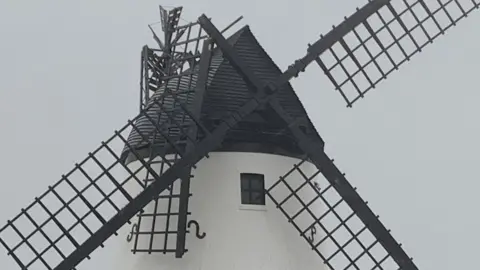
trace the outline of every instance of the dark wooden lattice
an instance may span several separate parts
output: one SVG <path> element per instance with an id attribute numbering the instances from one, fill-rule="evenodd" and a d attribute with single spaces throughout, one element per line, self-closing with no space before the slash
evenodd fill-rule
<path id="1" fill-rule="evenodd" d="M 388 4 L 380 9 L 373 15 L 356 27 L 344 37 L 339 39 L 328 51 L 321 55 L 315 60 L 345 100 L 348 107 L 361 98 L 389 75 L 425 47 L 458 23 L 461 19 L 466 17 L 474 10 L 480 8 L 480 0 L 391 0 Z"/>
<path id="2" fill-rule="evenodd" d="M 144 187 L 145 183 L 137 174 L 146 170 L 153 177 L 158 179 L 159 175 L 154 168 L 155 160 L 146 160 L 141 158 L 136 149 L 136 145 L 132 145 L 127 142 L 127 137 L 130 129 L 136 130 L 142 139 L 138 144 L 151 142 L 154 136 L 167 136 L 169 130 L 176 130 L 178 135 L 166 137 L 168 143 L 163 149 L 168 150 L 168 154 L 160 151 L 154 154 L 170 167 L 180 159 L 173 160 L 168 157 L 175 154 L 181 158 L 184 154 L 185 145 L 188 141 L 196 142 L 196 138 L 192 138 L 183 132 L 187 126 L 196 125 L 196 121 L 188 112 L 184 113 L 182 108 L 174 111 L 159 109 L 165 100 L 169 99 L 182 103 L 179 99 L 180 94 L 168 91 L 152 100 L 150 104 L 140 115 L 116 132 L 114 136 L 102 143 L 100 147 L 88 154 L 87 158 L 78 164 L 32 203 L 0 230 L 0 241 L 22 269 L 52 269 L 83 244 L 110 220 L 122 211 Z M 125 146 L 137 157 L 142 166 L 136 170 L 132 171 L 117 154 L 120 147 Z M 156 127 L 155 131 L 148 134 L 141 131 L 134 123 L 137 119 L 142 117 L 149 120 Z M 167 114 L 169 118 L 175 118 L 180 110 L 184 119 L 182 123 L 174 124 L 169 121 L 158 122 Z M 153 111 L 161 112 L 162 115 L 150 113 Z M 126 188 L 126 184 L 138 186 Z M 202 131 L 203 127 L 199 125 L 198 130 Z"/>
<path id="3" fill-rule="evenodd" d="M 311 171 L 313 165 L 304 159 L 296 165 L 265 191 L 267 195 L 293 226 L 300 235 L 323 260 L 328 267 L 333 270 L 349 269 L 394 270 L 401 269 L 384 247 L 378 241 L 363 222 L 329 182 L 324 178 L 320 170 Z M 334 166 L 332 160 L 330 166 Z"/>
<path id="4" fill-rule="evenodd" d="M 167 13 L 164 9 L 161 9 L 166 22 L 162 23 L 166 41 L 162 43 L 158 38 L 157 42 L 163 47 L 159 50 L 155 50 L 144 47 L 142 54 L 142 64 L 141 95 L 142 99 L 141 108 L 148 105 L 149 99 L 167 90 L 184 95 L 182 99 L 165 99 L 170 115 L 177 115 L 164 120 L 170 125 L 177 125 L 184 122 L 186 118 L 186 107 L 190 107 L 196 97 L 195 87 L 198 78 L 201 44 L 205 38 L 201 28 L 196 22 L 182 26 L 177 25 L 181 10 L 177 8 Z M 191 195 L 189 189 L 190 171 L 188 168 L 181 181 L 175 183 L 156 197 L 151 204 L 139 213 L 136 223 L 132 225 L 134 238 L 132 252 L 160 252 L 164 253 L 175 252 L 177 257 L 181 257 L 186 250 L 184 246 L 186 220 L 188 215 L 188 200 Z M 169 167 L 164 160 L 156 156 L 156 147 L 152 147 L 147 150 L 149 160 L 155 160 L 157 175 L 162 175 Z M 174 137 L 179 135 L 178 130 L 170 128 L 168 133 L 161 136 L 155 130 L 152 145 L 157 141 L 163 141 L 165 137 Z M 146 188 L 155 179 L 148 171 L 143 180 Z M 175 161 L 181 157 L 176 154 L 171 154 L 168 159 Z"/>

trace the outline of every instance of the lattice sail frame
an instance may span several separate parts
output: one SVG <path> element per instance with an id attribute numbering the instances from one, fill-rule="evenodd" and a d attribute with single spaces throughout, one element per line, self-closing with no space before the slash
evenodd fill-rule
<path id="1" fill-rule="evenodd" d="M 40 196 L 7 224 L 1 231 L 0 241 L 22 269 L 74 269 L 73 266 L 53 268 L 64 260 L 102 228 L 115 216 L 123 212 L 125 206 L 132 202 L 140 192 L 132 194 L 132 187 L 126 189 L 126 185 L 138 185 L 139 191 L 144 189 L 145 183 L 139 175 L 146 170 L 154 177 L 159 177 L 153 166 L 158 161 L 142 159 L 135 147 L 127 142 L 129 128 L 137 130 L 142 136 L 142 142 L 149 143 L 156 134 L 143 134 L 133 122 L 143 116 L 156 126 L 155 131 L 164 136 L 170 127 L 163 131 L 168 121 L 158 124 L 159 115 L 148 115 L 152 111 L 157 111 L 155 107 L 161 107 L 165 99 L 172 99 L 182 105 L 175 92 L 166 92 L 150 103 L 146 109 L 102 144 L 72 170 Z M 197 141 L 186 133 L 181 136 L 168 137 L 169 145 L 163 149 L 173 150 L 175 155 L 183 156 L 185 152 L 183 148 L 186 140 Z M 127 166 L 116 152 L 125 144 L 143 165 L 134 171 Z M 170 160 L 168 155 L 159 151 L 155 156 L 160 157 L 167 166 L 175 164 L 178 160 Z M 195 121 L 192 115 L 186 113 L 187 121 L 194 125 Z M 176 117 L 170 110 L 161 110 L 162 114 L 173 114 L 169 117 Z M 103 246 L 103 240 L 98 246 Z"/>
<path id="2" fill-rule="evenodd" d="M 173 9 L 168 12 L 160 6 L 161 24 L 164 35 L 162 42 L 153 28 L 149 26 L 152 32 L 153 36 L 159 47 L 158 49 L 150 48 L 144 45 L 141 55 L 140 97 L 140 110 L 144 109 L 148 104 L 150 99 L 161 85 L 168 82 L 168 80 L 187 74 L 183 74 L 185 63 L 192 67 L 197 63 L 200 56 L 200 47 L 201 41 L 206 37 L 202 37 L 202 29 L 195 23 L 183 25 L 178 25 L 181 15 L 182 7 L 178 7 Z M 184 48 L 181 48 L 182 44 Z"/>
<path id="3" fill-rule="evenodd" d="M 319 192 L 313 203 L 319 199 L 332 210 L 327 212 L 341 220 L 332 230 L 326 229 L 325 234 L 337 248 L 330 254 L 324 254 L 316 248 L 317 244 L 314 232 L 323 229 L 323 224 L 315 221 L 323 219 L 324 213 L 310 213 L 306 207 L 311 201 L 297 200 L 301 207 L 294 213 L 283 212 L 320 255 L 331 269 L 359 269 L 364 266 L 360 259 L 368 258 L 374 269 L 418 269 L 333 163 L 323 150 L 323 145 L 312 145 L 302 130 L 282 107 L 273 95 L 277 89 L 301 72 L 334 44 L 390 1 L 377 0 L 369 3 L 322 38 L 309 47 L 307 55 L 294 63 L 276 80 L 266 84 L 255 77 L 206 16 L 200 16 L 199 23 L 236 69 L 252 87 L 254 98 L 244 104 L 238 111 L 231 114 L 216 126 L 205 128 L 187 108 L 174 92 L 167 91 L 155 98 L 142 111 L 139 116 L 118 131 L 72 170 L 0 230 L 0 241 L 21 268 L 33 267 L 62 270 L 73 269 L 126 223 L 162 192 L 166 190 L 191 167 L 218 147 L 227 131 L 263 104 L 268 104 L 283 120 L 307 155 L 307 159 L 316 166 L 329 184 L 319 184 L 320 191 L 306 179 L 306 184 Z M 156 154 L 170 167 L 160 175 L 152 168 L 151 160 L 143 160 L 134 145 L 128 143 L 125 134 L 128 127 L 136 130 L 147 144 L 151 141 L 153 134 L 144 134 L 133 122 L 140 117 L 145 117 L 154 125 L 156 130 L 168 143 Z M 158 115 L 149 115 L 155 105 L 162 107 L 162 100 L 168 97 L 178 102 L 188 120 L 189 127 L 175 126 L 181 133 L 176 136 L 165 135 L 171 127 L 157 123 Z M 121 162 L 114 149 L 125 144 L 142 165 L 141 170 L 147 170 L 155 180 L 145 187 L 144 182 L 131 170 Z M 351 210 L 347 217 L 341 217 L 337 207 L 340 203 L 326 197 L 325 192 L 333 188 Z M 382 258 L 371 250 L 367 240 L 360 240 L 360 233 L 368 230 L 387 255 Z M 313 220 L 310 224 L 300 226 L 294 222 L 297 212 L 309 214 Z M 205 92 L 206 84 L 206 71 L 203 77 L 201 67 L 195 91 Z M 267 194 L 275 202 L 275 189 L 288 184 L 284 177 L 274 186 L 267 189 Z M 341 241 L 334 235 L 337 227 L 345 229 L 352 240 Z M 352 214 L 364 224 L 355 229 L 347 220 Z M 140 185 L 138 193 L 130 193 L 124 187 L 126 183 Z M 361 252 L 346 251 L 347 245 L 354 242 L 359 244 Z M 167 152 L 172 150 L 181 157 L 172 161 L 167 158 Z M 289 187 L 292 194 L 289 198 L 294 198 L 298 187 Z M 78 209 L 72 210 L 74 205 L 85 210 L 83 216 Z M 342 254 L 344 259 L 337 263 L 338 254 Z M 129 175 L 124 181 L 117 181 L 125 175 Z M 193 147 L 183 147 L 189 141 Z M 276 202 L 281 210 L 284 203 Z M 195 130 L 195 136 L 191 136 L 191 130 Z M 62 214 L 71 216 L 64 219 Z M 208 70 L 208 62 L 203 70 Z M 43 247 L 38 247 L 42 241 Z"/>
<path id="4" fill-rule="evenodd" d="M 337 42 L 316 60 L 318 64 L 341 95 L 349 107 L 364 96 L 367 92 L 374 88 L 390 74 L 408 61 L 425 47 L 458 23 L 458 21 L 466 17 L 473 11 L 480 8 L 480 0 L 391 0 L 386 6 L 380 9 L 373 15 L 356 27 L 348 34 Z"/>
<path id="5" fill-rule="evenodd" d="M 167 86 L 170 91 L 177 93 L 183 88 L 190 89 L 183 93 L 184 106 L 176 106 L 174 101 L 170 101 L 173 110 L 184 110 L 178 113 L 179 117 L 175 120 L 177 125 L 185 121 L 185 108 L 189 106 L 190 114 L 200 116 L 203 93 L 196 88 L 196 84 L 201 82 L 200 77 L 207 76 L 210 63 L 211 50 L 205 50 L 205 41 L 208 37 L 200 26 L 198 22 L 188 23 L 184 25 L 179 25 L 182 7 L 174 8 L 168 12 L 160 6 L 161 21 L 164 34 L 163 43 L 151 27 L 154 38 L 161 49 L 152 49 L 145 46 L 142 51 L 141 62 L 140 106 L 141 110 L 150 104 L 150 99 L 163 92 Z M 175 252 L 176 257 L 182 257 L 187 250 L 185 246 L 187 227 L 187 223 L 191 225 L 194 220 L 187 220 L 187 216 L 191 214 L 188 210 L 188 202 L 191 195 L 189 190 L 191 174 L 191 168 L 187 168 L 181 177 L 182 181 L 175 183 L 162 193 L 143 211 L 139 213 L 137 222 L 132 225 L 132 232 L 128 240 L 133 242 L 132 252 L 159 252 L 166 253 Z M 161 158 L 156 167 L 160 176 L 168 167 Z M 239 17 L 222 30 L 223 33 L 232 27 L 243 18 Z M 144 182 L 150 182 L 156 180 L 147 172 Z M 196 127 L 189 131 L 193 138 L 196 133 Z M 193 147 L 192 143 L 186 143 L 185 147 L 189 150 Z M 149 159 L 156 158 L 150 148 Z M 170 159 L 178 159 L 178 155 L 171 155 Z M 146 246 L 138 243 L 148 243 Z M 142 219 L 147 220 L 142 224 Z M 167 120 L 172 122 L 171 118 Z"/>
<path id="6" fill-rule="evenodd" d="M 305 157 L 267 189 L 266 193 L 270 199 L 282 213 L 311 248 L 316 253 L 321 257 L 328 269 L 361 269 L 394 269 L 401 269 L 391 256 L 356 213 L 337 192 L 334 187 L 322 174 L 321 170 L 311 171 L 311 165 L 308 157 Z M 333 166 L 333 159 L 328 166 Z"/>
<path id="7" fill-rule="evenodd" d="M 198 75 L 202 44 L 206 37 L 198 23 L 191 23 L 184 25 L 178 25 L 182 8 L 174 8 L 168 12 L 160 6 L 162 27 L 164 34 L 164 42 L 160 40 L 152 29 L 153 36 L 161 49 L 150 49 L 146 45 L 143 49 L 141 58 L 142 62 L 141 86 L 140 93 L 141 100 L 140 105 L 141 110 L 150 104 L 150 99 L 163 92 L 169 87 L 169 91 L 180 93 L 182 84 L 188 85 L 187 90 L 182 92 L 184 104 L 176 104 L 176 100 L 170 100 L 171 109 L 178 111 L 178 117 L 166 119 L 170 124 L 183 125 L 186 111 L 183 109 L 188 106 L 195 100 L 201 103 L 201 96 L 196 96 L 195 86 Z M 132 232 L 127 241 L 133 241 L 132 252 L 158 252 L 167 253 L 174 252 L 177 257 L 182 257 L 187 250 L 185 244 L 187 229 L 187 218 L 191 214 L 188 210 L 188 202 L 191 195 L 189 188 L 190 184 L 191 169 L 187 168 L 180 181 L 176 181 L 169 188 L 158 195 L 149 206 L 139 213 L 136 223 L 132 225 Z M 155 148 L 151 147 L 148 151 L 149 160 L 157 158 L 156 170 L 159 176 L 170 167 L 162 159 L 155 156 Z M 148 171 L 144 177 L 145 187 L 155 180 Z M 189 109 L 196 115 L 200 114 L 199 108 Z M 173 153 L 169 158 L 175 160 L 181 157 Z M 150 145 L 154 145 L 158 132 L 154 132 L 155 134 Z M 184 147 L 192 147 L 187 142 Z M 175 134 L 165 134 L 169 137 Z M 196 137 L 193 132 L 191 137 Z"/>

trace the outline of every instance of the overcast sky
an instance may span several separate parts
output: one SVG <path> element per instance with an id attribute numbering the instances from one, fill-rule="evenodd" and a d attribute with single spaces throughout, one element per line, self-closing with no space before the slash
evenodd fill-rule
<path id="1" fill-rule="evenodd" d="M 367 1 L 309 0 L 243 1 L 215 0 L 204 1 L 192 0 L 160 2 L 151 0 L 135 1 L 90 0 L 76 1 L 44 0 L 26 1 L 2 0 L 0 5 L 0 145 L 3 153 L 0 157 L 0 225 L 15 215 L 67 171 L 138 112 L 140 50 L 145 43 L 153 45 L 147 24 L 158 21 L 158 4 L 185 6 L 183 19 L 190 21 L 205 13 L 220 27 L 241 15 L 267 51 L 282 69 L 304 54 L 308 44 Z M 415 260 L 420 269 L 474 269 L 478 264 L 480 215 L 478 209 L 480 198 L 477 193 L 480 188 L 478 173 L 480 142 L 479 106 L 480 12 L 475 12 L 395 73 L 351 109 L 346 109 L 343 101 L 317 66 L 313 65 L 293 84 L 317 129 L 326 142 L 326 149 L 374 211 Z M 1 269 L 18 269 L 13 260 L 2 251 L 0 257 Z M 102 258 L 96 257 L 100 265 Z"/>

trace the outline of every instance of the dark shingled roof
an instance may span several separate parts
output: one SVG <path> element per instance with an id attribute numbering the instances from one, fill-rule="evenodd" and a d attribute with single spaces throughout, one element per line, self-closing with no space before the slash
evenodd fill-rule
<path id="1" fill-rule="evenodd" d="M 290 156 L 299 156 L 303 154 L 296 144 L 291 134 L 275 113 L 264 108 L 258 113 L 254 113 L 228 132 L 218 151 L 259 152 L 285 155 Z M 243 80 L 223 56 L 221 51 L 217 48 L 213 53 L 206 94 L 203 101 L 202 108 L 201 122 L 208 126 L 213 121 L 222 119 L 227 114 L 236 110 L 252 97 L 253 95 Z M 240 56 L 253 71 L 258 78 L 266 82 L 276 79 L 282 72 L 264 50 L 253 35 L 247 25 L 227 39 Z M 301 123 L 306 131 L 307 135 L 315 142 L 324 144 L 322 140 L 309 119 L 306 112 L 290 84 L 286 84 L 278 91 L 277 96 L 281 104 L 291 116 L 301 119 Z M 168 89 L 176 89 L 177 98 L 182 100 L 188 106 L 192 105 L 197 78 L 194 73 L 192 81 L 188 76 L 169 80 L 167 84 Z M 143 157 L 149 157 L 146 148 L 147 144 L 141 141 L 141 137 L 136 130 L 132 130 L 127 141 L 136 148 Z M 136 125 L 143 135 L 151 133 L 155 128 L 147 118 L 143 117 L 136 120 Z M 160 106 L 153 106 L 147 112 L 154 120 L 162 122 L 169 119 L 166 114 L 160 114 L 160 121 L 158 117 L 160 110 Z M 126 146 L 121 156 L 129 162 L 135 159 L 130 155 Z M 158 134 L 154 144 L 161 147 L 165 143 L 163 138 Z M 165 98 L 164 108 L 172 107 L 173 98 Z M 152 98 L 164 92 L 165 84 L 157 90 Z M 176 119 L 181 123 L 181 115 Z M 170 134 L 175 133 L 175 130 L 169 130 Z"/>

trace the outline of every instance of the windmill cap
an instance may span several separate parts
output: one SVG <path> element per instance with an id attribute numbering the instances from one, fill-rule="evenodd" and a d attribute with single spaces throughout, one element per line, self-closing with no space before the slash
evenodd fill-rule
<path id="1" fill-rule="evenodd" d="M 217 151 L 250 152 L 277 154 L 296 157 L 303 155 L 294 138 L 281 119 L 272 109 L 264 106 L 254 112 L 228 131 Z M 246 102 L 252 98 L 253 94 L 244 81 L 227 59 L 223 57 L 221 50 L 217 47 L 212 53 L 211 64 L 207 84 L 207 88 L 202 104 L 200 122 L 206 126 L 216 123 L 232 112 L 236 111 Z M 261 46 L 247 24 L 227 39 L 228 43 L 235 49 L 238 54 L 260 80 L 266 82 L 276 79 L 282 72 Z M 316 131 L 307 114 L 289 82 L 278 89 L 277 97 L 280 103 L 289 114 L 296 119 L 298 123 L 312 141 L 323 145 L 323 141 Z M 147 113 L 151 118 L 145 116 L 138 118 L 135 122 L 136 129 L 132 130 L 128 138 L 128 143 L 136 149 L 138 154 L 143 158 L 148 157 L 151 153 L 150 143 L 145 142 L 140 135 L 139 131 L 143 134 L 155 134 L 155 129 L 151 120 L 161 118 L 159 122 L 170 121 L 160 106 L 152 106 Z M 152 99 L 164 93 L 166 86 L 171 91 L 175 91 L 177 99 L 182 100 L 188 108 L 194 103 L 194 91 L 196 84 L 198 69 L 198 64 L 190 83 L 190 76 L 182 76 L 178 78 L 172 78 L 155 92 Z M 153 142 L 154 149 L 160 150 L 166 143 L 165 139 L 158 135 L 148 139 Z M 121 156 L 128 163 L 137 159 L 126 145 Z M 175 102 L 172 97 L 170 102 L 165 99 L 163 110 L 170 110 Z M 174 137 L 179 135 L 180 130 L 173 125 L 169 130 L 169 134 Z M 178 122 L 182 121 L 180 113 Z M 189 69 L 183 72 L 191 72 Z"/>

